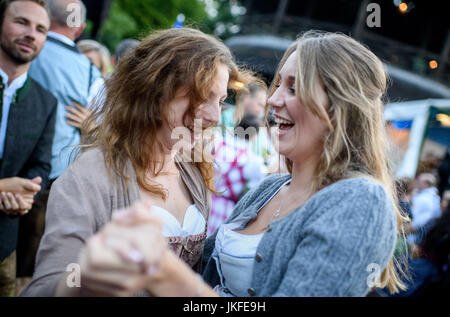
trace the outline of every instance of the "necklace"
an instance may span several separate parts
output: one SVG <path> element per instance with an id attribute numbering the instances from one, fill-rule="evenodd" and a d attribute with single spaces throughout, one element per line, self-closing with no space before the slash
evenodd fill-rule
<path id="1" fill-rule="evenodd" d="M 269 223 L 265 228 L 265 230 L 269 229 L 271 226 L 272 222 L 280 216 L 281 210 L 279 207 L 278 209 L 273 212 L 275 213 L 273 213 Z"/>
<path id="2" fill-rule="evenodd" d="M 280 216 L 281 212 L 282 204 L 283 200 L 282 199 L 279 205 L 279 208 L 274 211 L 268 225 L 267 225 L 265 229 L 269 229 L 273 221 L 277 219 Z"/>
<path id="3" fill-rule="evenodd" d="M 281 210 L 279 207 L 278 209 L 274 211 L 271 218 L 270 219 L 269 223 L 266 227 L 265 230 L 268 230 L 272 224 L 272 222 L 280 216 Z"/>
<path id="4" fill-rule="evenodd" d="M 266 227 L 266 230 L 270 228 L 273 221 L 279 218 L 280 214 L 281 214 L 281 210 L 283 206 L 283 201 L 281 198 L 281 201 L 279 205 L 279 208 L 274 211 L 271 218 L 269 223 Z M 305 198 L 307 199 L 303 199 L 301 204 L 300 206 L 304 204 L 304 202 L 308 200 L 309 196 L 309 195 Z"/>
<path id="5" fill-rule="evenodd" d="M 281 212 L 280 208 L 278 208 L 273 214 L 271 219 L 270 222 L 271 223 L 276 219 L 278 218 Z M 269 225 L 270 227 L 270 224 Z"/>

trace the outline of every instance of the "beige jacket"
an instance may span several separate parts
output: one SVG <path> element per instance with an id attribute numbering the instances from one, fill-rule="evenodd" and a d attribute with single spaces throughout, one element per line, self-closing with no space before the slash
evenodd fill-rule
<path id="1" fill-rule="evenodd" d="M 50 193 L 46 215 L 46 227 L 44 235 L 41 241 L 36 260 L 35 270 L 32 281 L 20 295 L 25 296 L 54 296 L 55 288 L 64 273 L 75 270 L 70 265 L 77 262 L 80 251 L 88 239 L 110 221 L 113 211 L 127 207 L 140 199 L 140 195 L 135 173 L 130 162 L 127 167 L 127 174 L 130 178 L 127 189 L 124 182 L 117 174 L 111 171 L 109 175 L 104 162 L 103 153 L 98 149 L 94 149 L 81 154 L 72 165 L 67 168 L 53 184 Z M 195 203 L 207 220 L 210 208 L 210 196 L 199 171 L 193 164 L 178 162 L 182 177 L 190 192 Z"/>

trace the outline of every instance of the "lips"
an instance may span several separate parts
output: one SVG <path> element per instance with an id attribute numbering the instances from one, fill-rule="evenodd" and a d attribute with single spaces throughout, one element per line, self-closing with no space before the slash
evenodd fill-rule
<path id="1" fill-rule="evenodd" d="M 26 42 L 20 41 L 17 42 L 18 46 L 19 46 L 23 49 L 25 49 L 25 50 L 34 52 L 36 49 L 36 47 L 32 44 Z"/>
<path id="2" fill-rule="evenodd" d="M 278 115 L 274 115 L 275 119 L 275 121 L 277 124 L 280 130 L 286 131 L 291 129 L 295 124 L 293 121 L 289 120 Z"/>
<path id="3" fill-rule="evenodd" d="M 278 124 L 279 123 L 294 124 L 294 122 L 277 114 L 274 114 L 275 120 Z"/>

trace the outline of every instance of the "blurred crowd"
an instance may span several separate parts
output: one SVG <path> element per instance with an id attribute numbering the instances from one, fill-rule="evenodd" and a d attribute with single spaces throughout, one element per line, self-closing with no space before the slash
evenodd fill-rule
<path id="1" fill-rule="evenodd" d="M 396 255 L 404 261 L 404 268 L 408 278 L 406 279 L 407 289 L 393 296 L 399 297 L 416 296 L 438 296 L 450 293 L 450 272 L 449 268 L 450 260 L 450 188 L 449 184 L 450 168 L 450 149 L 447 149 L 446 156 L 438 160 L 424 160 L 420 162 L 417 175 L 414 179 L 405 177 L 397 180 L 398 201 L 403 213 L 409 217 L 410 223 L 405 229 L 406 241 L 398 241 Z M 383 290 L 379 294 L 388 295 Z"/>

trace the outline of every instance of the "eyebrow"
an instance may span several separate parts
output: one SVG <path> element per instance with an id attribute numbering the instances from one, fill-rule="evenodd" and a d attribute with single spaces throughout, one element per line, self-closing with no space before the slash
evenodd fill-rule
<path id="1" fill-rule="evenodd" d="M 288 75 L 288 80 L 292 80 L 295 81 L 295 76 L 291 76 L 293 75 L 289 76 Z M 281 79 L 282 78 L 281 73 L 278 73 L 279 78 Z"/>
<path id="2" fill-rule="evenodd" d="M 21 20 L 25 20 L 27 22 L 31 22 L 31 20 L 26 17 L 22 16 L 17 16 L 13 18 L 15 19 L 14 20 L 20 19 Z M 39 23 L 37 25 L 38 28 L 44 28 L 45 31 L 48 32 L 48 28 L 44 25 Z"/>
<path id="3" fill-rule="evenodd" d="M 223 95 L 222 94 L 221 99 L 223 98 L 224 100 L 228 98 L 228 93 L 227 93 Z M 213 91 L 210 92 L 210 97 L 216 96 L 217 94 Z"/>

